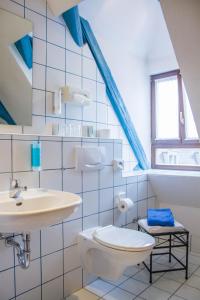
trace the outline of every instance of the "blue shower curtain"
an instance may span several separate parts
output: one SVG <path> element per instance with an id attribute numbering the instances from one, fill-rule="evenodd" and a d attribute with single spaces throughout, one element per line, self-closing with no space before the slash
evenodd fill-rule
<path id="1" fill-rule="evenodd" d="M 79 16 L 78 6 L 77 6 L 63 13 L 64 19 L 74 40 L 80 47 L 87 43 L 95 60 L 102 77 L 104 81 L 106 86 L 106 90 L 108 97 L 115 112 L 122 127 L 132 149 L 138 162 L 138 167 L 142 169 L 149 169 L 149 163 L 133 124 L 129 114 L 115 82 L 112 75 L 99 46 L 88 21 Z"/>

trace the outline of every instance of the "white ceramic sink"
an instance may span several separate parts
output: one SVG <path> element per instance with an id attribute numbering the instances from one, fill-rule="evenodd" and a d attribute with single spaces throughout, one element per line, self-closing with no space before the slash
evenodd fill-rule
<path id="1" fill-rule="evenodd" d="M 20 206 L 16 206 L 17 200 L 9 197 L 9 192 L 0 192 L 0 233 L 16 233 L 27 232 L 51 225 L 63 220 L 72 214 L 78 207 L 82 202 L 81 198 L 77 195 L 71 193 L 52 190 L 40 189 L 29 189 L 21 193 L 20 198 L 22 198 L 22 203 Z"/>

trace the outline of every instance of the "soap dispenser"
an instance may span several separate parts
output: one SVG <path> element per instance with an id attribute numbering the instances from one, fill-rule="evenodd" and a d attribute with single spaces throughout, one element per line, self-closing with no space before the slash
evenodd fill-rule
<path id="1" fill-rule="evenodd" d="M 31 162 L 32 170 L 35 171 L 40 171 L 41 169 L 41 143 L 36 141 L 34 141 L 33 143 L 32 141 L 31 148 Z"/>

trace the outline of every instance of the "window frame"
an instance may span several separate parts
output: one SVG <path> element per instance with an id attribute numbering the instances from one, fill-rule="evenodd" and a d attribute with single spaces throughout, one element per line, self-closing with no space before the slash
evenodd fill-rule
<path id="1" fill-rule="evenodd" d="M 200 143 L 198 139 L 186 139 L 186 130 L 184 110 L 183 88 L 182 83 L 182 78 L 180 70 L 174 70 L 172 71 L 166 72 L 154 75 L 151 76 L 151 167 L 154 169 L 190 170 L 194 170 L 198 171 L 200 170 L 200 166 L 166 165 L 162 165 L 156 164 L 156 149 L 165 148 L 169 148 L 173 149 L 180 148 L 200 148 Z M 155 84 L 156 80 L 164 78 L 171 77 L 176 75 L 178 82 L 179 106 L 179 139 L 156 139 L 156 105 Z M 181 122 L 181 117 L 183 118 L 184 122 Z"/>

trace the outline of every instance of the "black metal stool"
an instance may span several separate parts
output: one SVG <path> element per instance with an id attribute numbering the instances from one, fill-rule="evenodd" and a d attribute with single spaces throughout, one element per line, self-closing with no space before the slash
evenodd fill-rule
<path id="1" fill-rule="evenodd" d="M 170 231 L 170 228 L 167 232 L 166 229 L 162 232 L 161 230 L 152 232 L 148 226 L 144 226 L 145 223 L 146 225 L 148 220 L 144 219 L 138 221 L 138 230 L 146 233 L 149 234 L 157 240 L 155 245 L 153 249 L 154 250 L 159 249 L 168 249 L 168 251 L 164 252 L 153 253 L 153 251 L 150 255 L 150 263 L 149 267 L 144 261 L 143 263 L 146 268 L 149 272 L 150 274 L 150 278 L 149 282 L 152 283 L 152 274 L 156 273 L 167 272 L 171 272 L 176 271 L 185 270 L 185 279 L 188 279 L 188 267 L 189 245 L 189 231 L 184 228 L 185 227 L 179 228 L 173 227 L 173 231 Z M 179 263 L 180 267 L 164 269 L 162 270 L 153 270 L 153 256 L 157 256 L 155 255 L 169 255 L 169 261 L 170 263 L 172 257 Z M 175 248 L 179 248 L 181 247 L 185 247 L 186 251 L 186 255 L 185 264 L 172 253 L 172 249 Z M 168 241 L 167 245 L 162 245 L 166 243 Z"/>

